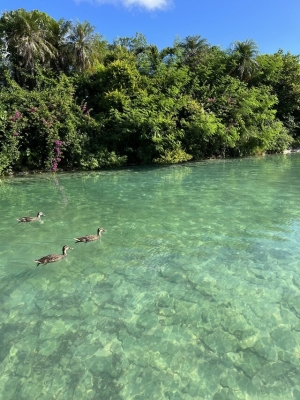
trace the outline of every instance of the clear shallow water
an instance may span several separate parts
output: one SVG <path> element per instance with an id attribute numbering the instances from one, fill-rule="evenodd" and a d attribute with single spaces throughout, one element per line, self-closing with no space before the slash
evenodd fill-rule
<path id="1" fill-rule="evenodd" d="M 300 155 L 286 155 L 188 164 L 161 168 L 144 168 L 96 173 L 46 175 L 4 180 L 0 186 L 1 225 L 0 232 L 0 398 L 8 400 L 77 400 L 215 399 L 300 399 Z M 64 243 L 74 247 L 63 261 L 36 268 L 33 260 L 51 253 L 60 253 Z M 99 242 L 74 244 L 74 237 L 96 233 L 98 226 L 107 229 Z M 39 210 L 46 214 L 42 222 L 27 224 L 17 223 L 17 218 L 26 215 L 35 215 Z"/>

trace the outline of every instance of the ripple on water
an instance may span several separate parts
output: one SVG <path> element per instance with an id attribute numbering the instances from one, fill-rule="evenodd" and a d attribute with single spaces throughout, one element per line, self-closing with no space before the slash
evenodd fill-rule
<path id="1" fill-rule="evenodd" d="M 0 203 L 2 211 L 0 253 L 0 397 L 7 400 L 24 399 L 159 399 L 298 399 L 300 392 L 300 252 L 299 245 L 300 223 L 298 178 L 300 162 L 299 154 L 179 165 L 166 168 L 142 168 L 96 173 L 62 174 L 12 179 L 0 185 Z M 65 260 L 37 268 L 32 261 L 46 254 L 59 253 L 64 243 L 74 247 Z M 98 226 L 108 230 L 98 242 L 74 245 L 74 237 L 96 233 Z M 46 214 L 42 224 L 18 224 L 16 218 L 21 215 L 35 215 L 40 209 Z"/>

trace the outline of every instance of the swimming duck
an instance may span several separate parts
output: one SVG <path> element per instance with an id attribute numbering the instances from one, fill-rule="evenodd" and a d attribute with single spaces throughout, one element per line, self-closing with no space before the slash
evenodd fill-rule
<path id="1" fill-rule="evenodd" d="M 38 212 L 38 213 L 36 217 L 22 217 L 18 219 L 18 222 L 29 222 L 41 220 L 40 219 L 41 216 L 45 216 L 46 215 L 41 212 Z"/>
<path id="2" fill-rule="evenodd" d="M 33 261 L 37 263 L 37 267 L 40 264 L 46 264 L 58 261 L 66 257 L 67 255 L 67 250 L 72 248 L 67 245 L 64 245 L 62 249 L 62 254 L 51 254 L 43 257 L 37 260 L 35 260 Z"/>
<path id="3" fill-rule="evenodd" d="M 102 228 L 98 228 L 97 231 L 97 235 L 87 235 L 82 237 L 76 238 L 74 238 L 76 242 L 76 243 L 81 242 L 87 242 L 94 241 L 100 238 L 101 236 L 101 232 L 106 232 L 106 230 Z"/>

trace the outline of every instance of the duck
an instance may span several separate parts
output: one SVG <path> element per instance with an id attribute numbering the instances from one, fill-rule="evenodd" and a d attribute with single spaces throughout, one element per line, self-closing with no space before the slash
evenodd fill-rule
<path id="1" fill-rule="evenodd" d="M 106 232 L 106 230 L 102 228 L 98 228 L 97 231 L 97 235 L 88 235 L 77 238 L 74 238 L 76 242 L 74 243 L 83 242 L 89 242 L 94 241 L 100 238 L 102 232 Z"/>
<path id="2" fill-rule="evenodd" d="M 38 213 L 36 217 L 22 217 L 18 219 L 18 222 L 29 222 L 41 220 L 40 219 L 41 216 L 45 216 L 46 215 L 41 212 L 38 212 Z"/>
<path id="3" fill-rule="evenodd" d="M 73 248 L 67 245 L 64 245 L 62 249 L 62 254 L 51 254 L 43 257 L 37 260 L 35 260 L 33 261 L 37 263 L 37 266 L 41 264 L 46 265 L 46 264 L 54 262 L 59 261 L 67 256 L 67 251 L 68 249 L 72 249 Z"/>

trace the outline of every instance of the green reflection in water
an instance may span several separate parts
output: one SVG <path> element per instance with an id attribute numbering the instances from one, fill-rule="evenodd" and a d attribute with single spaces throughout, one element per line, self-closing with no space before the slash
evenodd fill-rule
<path id="1" fill-rule="evenodd" d="M 1 224 L 0 229 L 0 399 L 79 399 L 283 399 L 299 398 L 300 392 L 300 215 L 299 198 L 300 155 L 288 155 L 237 160 L 213 161 L 158 168 L 139 168 L 109 172 L 48 175 L 2 180 L 0 187 Z M 33 260 L 51 253 L 59 253 L 64 243 L 74 247 L 63 261 L 45 266 L 35 267 Z M 74 243 L 74 237 L 96 233 L 98 226 L 107 229 L 100 240 L 93 243 Z M 25 215 L 35 215 L 39 210 L 46 215 L 41 222 L 19 224 L 16 219 Z"/>

